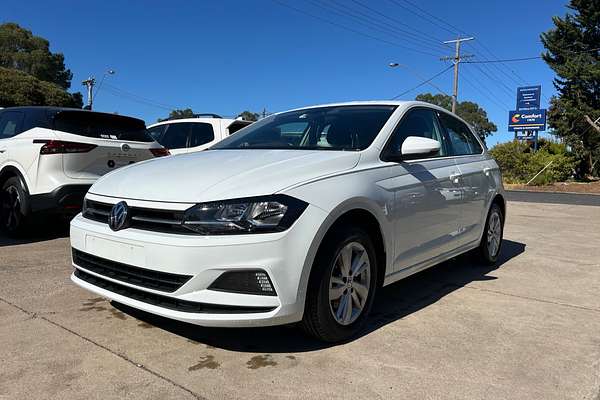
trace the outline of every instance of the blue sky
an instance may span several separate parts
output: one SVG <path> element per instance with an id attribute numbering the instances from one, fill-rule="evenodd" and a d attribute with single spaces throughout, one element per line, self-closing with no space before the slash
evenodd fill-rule
<path id="1" fill-rule="evenodd" d="M 168 114 L 170 107 L 191 108 L 195 111 L 234 115 L 246 109 L 260 112 L 264 108 L 271 112 L 325 102 L 392 98 L 443 70 L 447 65 L 439 57 L 453 54 L 453 49 L 439 46 L 437 42 L 457 37 L 456 27 L 477 38 L 464 47 L 464 53 L 475 54 L 474 60 L 514 58 L 536 56 L 543 50 L 538 34 L 552 28 L 552 15 L 563 15 L 566 10 L 564 1 L 546 0 L 516 1 L 428 0 L 340 0 L 172 1 L 37 1 L 4 2 L 0 20 L 16 22 L 49 40 L 53 51 L 64 52 L 67 66 L 74 72 L 72 90 L 83 90 L 80 81 L 93 74 L 99 81 L 106 69 L 114 69 L 116 74 L 106 79 L 95 100 L 96 110 L 137 116 L 150 123 Z M 509 140 L 513 135 L 507 132 L 508 109 L 514 109 L 517 83 L 542 84 L 543 107 L 554 92 L 552 84 L 553 72 L 540 60 L 496 65 L 462 65 L 458 99 L 475 101 L 486 109 L 491 120 L 498 125 L 498 132 L 488 140 L 488 144 Z M 451 69 L 431 82 L 447 93 L 452 93 L 452 73 Z M 426 85 L 401 97 L 410 100 L 418 93 L 438 90 Z M 389 61 L 405 64 L 407 68 L 388 68 Z M 305 13 L 283 6 L 280 2 L 299 9 Z"/>

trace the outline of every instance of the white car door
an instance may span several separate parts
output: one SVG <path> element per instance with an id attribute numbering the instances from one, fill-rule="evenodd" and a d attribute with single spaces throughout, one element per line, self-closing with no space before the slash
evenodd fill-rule
<path id="1" fill-rule="evenodd" d="M 457 184 L 459 176 L 459 170 L 452 158 L 447 156 L 447 145 L 434 111 L 428 108 L 420 107 L 407 111 L 392 135 L 390 142 L 386 149 L 399 154 L 404 139 L 409 136 L 426 137 L 440 141 L 442 147 L 438 153 L 429 158 L 410 160 L 406 159 L 392 167 L 395 177 L 386 181 L 387 186 L 395 192 L 393 213 L 395 229 L 395 250 L 394 271 L 397 272 L 407 268 L 416 267 L 446 252 L 453 250 L 457 245 L 457 235 L 461 211 L 460 202 L 460 189 Z"/>
<path id="2" fill-rule="evenodd" d="M 467 244 L 479 240 L 487 212 L 485 208 L 487 197 L 491 189 L 491 164 L 484 153 L 482 146 L 469 128 L 460 120 L 446 113 L 439 113 L 440 120 L 445 128 L 449 139 L 452 154 L 456 156 L 455 161 L 461 173 L 460 181 L 461 191 L 462 215 L 460 223 L 460 244 Z"/>

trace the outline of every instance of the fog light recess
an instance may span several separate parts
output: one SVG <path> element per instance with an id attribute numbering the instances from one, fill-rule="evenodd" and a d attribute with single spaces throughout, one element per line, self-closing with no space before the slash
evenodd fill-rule
<path id="1" fill-rule="evenodd" d="M 264 270 L 242 270 L 238 271 L 227 271 L 220 275 L 207 289 L 235 293 L 259 295 L 275 296 L 276 292 L 268 275 Z"/>

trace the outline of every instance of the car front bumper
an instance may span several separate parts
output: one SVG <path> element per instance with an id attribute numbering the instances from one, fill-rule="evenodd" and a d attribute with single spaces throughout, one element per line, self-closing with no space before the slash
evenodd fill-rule
<path id="1" fill-rule="evenodd" d="M 98 273 L 73 263 L 76 269 L 70 278 L 78 285 L 101 296 L 153 314 L 203 326 L 230 327 L 277 325 L 300 321 L 303 315 L 305 294 L 310 268 L 307 256 L 316 233 L 326 217 L 326 212 L 310 204 L 296 222 L 285 232 L 262 234 L 211 236 L 169 234 L 128 228 L 114 233 L 106 224 L 86 219 L 80 214 L 71 221 L 71 245 L 74 250 L 139 269 L 191 276 L 189 280 L 172 292 L 153 289 L 115 278 L 115 275 Z M 277 295 L 244 294 L 207 289 L 224 271 L 260 269 L 268 274 Z M 192 307 L 179 307 L 178 304 Z"/>

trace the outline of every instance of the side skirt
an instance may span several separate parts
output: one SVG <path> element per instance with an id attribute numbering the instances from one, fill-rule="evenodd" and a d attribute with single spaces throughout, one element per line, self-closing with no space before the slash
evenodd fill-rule
<path id="1" fill-rule="evenodd" d="M 383 285 L 384 286 L 388 285 L 436 265 L 447 260 L 465 253 L 478 247 L 480 242 L 478 239 L 467 244 L 461 246 L 454 250 L 447 252 L 423 262 L 414 265 L 395 272 L 385 277 Z"/>

